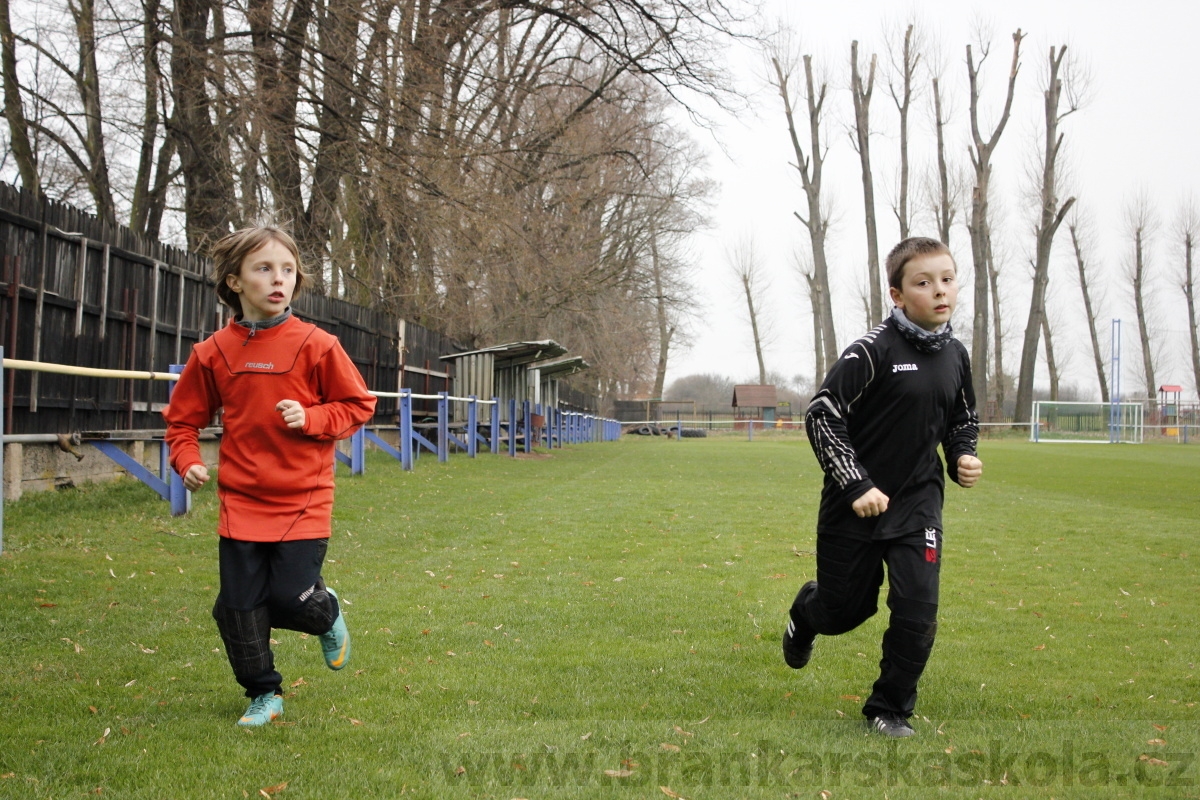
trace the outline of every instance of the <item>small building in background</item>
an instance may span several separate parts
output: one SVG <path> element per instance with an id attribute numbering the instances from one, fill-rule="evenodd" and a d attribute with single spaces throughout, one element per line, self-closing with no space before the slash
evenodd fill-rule
<path id="1" fill-rule="evenodd" d="M 528 400 L 535 404 L 543 403 L 541 376 L 533 364 L 565 355 L 566 348 L 552 340 L 513 342 L 466 352 L 443 355 L 440 360 L 452 363 L 453 384 L 452 395 L 460 397 L 476 396 L 481 399 L 499 398 L 500 422 L 508 423 L 508 400 L 515 399 L 519 407 L 523 401 Z M 480 414 L 481 422 L 490 421 L 490 410 Z"/>
<path id="2" fill-rule="evenodd" d="M 732 404 L 736 420 L 759 420 L 772 423 L 776 420 L 778 407 L 777 390 L 775 385 L 756 385 L 749 384 L 734 386 Z"/>

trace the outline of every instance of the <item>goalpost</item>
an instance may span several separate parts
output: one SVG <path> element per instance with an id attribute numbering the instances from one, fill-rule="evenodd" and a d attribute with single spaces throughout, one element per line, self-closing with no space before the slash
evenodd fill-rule
<path id="1" fill-rule="evenodd" d="M 1099 402 L 1052 401 L 1034 401 L 1031 430 L 1031 442 L 1111 443 L 1142 443 L 1144 432 L 1144 415 L 1142 403 L 1132 402 L 1109 403 Z"/>

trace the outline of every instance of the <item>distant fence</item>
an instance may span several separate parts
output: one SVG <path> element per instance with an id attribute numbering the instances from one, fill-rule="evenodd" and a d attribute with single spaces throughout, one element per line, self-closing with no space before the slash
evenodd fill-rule
<path id="1" fill-rule="evenodd" d="M 125 227 L 112 228 L 88 213 L 0 182 L 0 345 L 10 357 L 104 369 L 166 371 L 169 365 L 186 361 L 193 345 L 226 324 L 229 311 L 218 303 L 209 278 L 210 261 L 202 256 L 139 237 Z M 466 349 L 448 337 L 385 312 L 306 292 L 292 304 L 296 314 L 337 336 L 369 386 L 404 388 L 427 396 L 451 389 L 450 372 L 440 356 Z M 144 381 L 123 381 L 19 371 L 8 375 L 3 398 L 5 433 L 135 430 L 162 427 L 160 412 L 167 399 L 166 386 Z M 395 398 L 380 398 L 375 419 L 394 422 L 399 410 Z M 416 413 L 436 413 L 436 407 L 417 404 Z"/>

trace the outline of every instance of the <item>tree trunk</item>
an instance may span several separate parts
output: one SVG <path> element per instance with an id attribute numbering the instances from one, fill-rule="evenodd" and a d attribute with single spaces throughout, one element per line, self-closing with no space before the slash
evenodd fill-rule
<path id="1" fill-rule="evenodd" d="M 158 91 L 161 79 L 158 58 L 158 44 L 162 36 L 158 28 L 159 0 L 147 0 L 144 4 L 144 17 L 142 21 L 143 99 L 141 139 L 137 169 L 135 174 L 129 226 L 144 236 L 150 215 L 151 196 L 151 184 L 155 163 L 155 146 L 160 134 L 159 99 Z"/>
<path id="2" fill-rule="evenodd" d="M 41 195 L 41 185 L 36 157 L 29 136 L 29 126 L 24 110 L 17 67 L 15 40 L 11 27 L 10 0 L 0 0 L 0 66 L 2 70 L 4 90 L 4 111 L 13 155 L 24 188 L 36 197 Z"/>
<path id="3" fill-rule="evenodd" d="M 78 0 L 68 4 L 75 22 L 79 51 L 79 73 L 75 76 L 85 119 L 84 148 L 88 158 L 88 168 L 87 181 L 96 206 L 97 216 L 111 227 L 116 228 L 116 210 L 111 187 L 106 153 L 99 70 L 96 56 L 95 9 L 92 0 Z"/>
<path id="4" fill-rule="evenodd" d="M 184 200 L 188 249 L 198 250 L 228 232 L 235 199 L 233 182 L 228 163 L 222 154 L 222 140 L 210 117 L 211 103 L 206 92 L 209 62 L 207 28 L 211 10 L 211 0 L 177 0 L 174 10 L 171 67 L 175 105 L 173 132 L 178 148 L 184 180 L 185 195 Z"/>
<path id="5" fill-rule="evenodd" d="M 987 56 L 986 49 L 978 65 L 974 61 L 971 45 L 966 47 L 970 97 L 970 121 L 972 137 L 971 157 L 975 172 L 975 184 L 972 195 L 969 227 L 974 268 L 974 317 L 972 347 L 972 377 L 977 397 L 986 404 L 989 398 L 988 386 L 989 292 L 988 264 L 991 250 L 989 224 L 988 193 L 991 174 L 991 157 L 1010 116 L 1019 66 L 1020 44 L 1023 36 L 1019 28 L 1013 35 L 1013 53 L 1008 82 L 1006 100 L 1000 119 L 990 137 L 984 140 L 979 123 L 979 69 Z"/>
<path id="6" fill-rule="evenodd" d="M 1039 221 L 1037 226 L 1034 271 L 1030 307 L 1022 348 L 1014 421 L 1020 423 L 1029 422 L 1032 412 L 1033 388 L 1040 332 L 1049 328 L 1044 321 L 1046 292 L 1048 284 L 1050 262 L 1054 237 L 1065 216 L 1076 200 L 1073 196 L 1058 206 L 1057 163 L 1063 142 L 1063 134 L 1059 133 L 1059 124 L 1063 117 L 1073 111 L 1073 107 L 1061 114 L 1059 109 L 1063 87 L 1060 71 L 1067 49 L 1065 45 L 1057 49 L 1051 46 L 1048 59 L 1049 79 L 1044 95 L 1045 132 L 1040 196 L 1041 204 Z M 1048 341 L 1046 349 L 1048 358 L 1051 351 Z"/>
<path id="7" fill-rule="evenodd" d="M 1145 306 L 1145 288 L 1147 266 L 1145 252 L 1147 225 L 1142 225 L 1136 229 L 1134 238 L 1135 256 L 1133 285 L 1136 314 L 1142 354 L 1147 399 L 1152 415 L 1157 407 L 1157 387 L 1148 321 Z"/>
<path id="8" fill-rule="evenodd" d="M 938 78 L 932 79 L 935 113 L 937 164 L 939 187 L 939 196 L 936 210 L 937 224 L 940 240 L 949 247 L 951 230 L 956 211 L 954 200 L 951 196 L 945 145 L 945 126 L 947 122 L 943 114 Z"/>
<path id="9" fill-rule="evenodd" d="M 906 27 L 900 64 L 901 80 L 901 90 L 897 93 L 894 86 L 890 87 L 899 115 L 900 128 L 899 133 L 900 171 L 898 199 L 895 211 L 900 231 L 900 240 L 909 239 L 911 223 L 908 198 L 910 179 L 908 136 L 908 117 L 913 95 L 915 74 L 920 58 L 914 39 L 914 25 L 910 24 Z M 942 131 L 939 126 L 939 138 Z M 940 101 L 938 114 L 940 118 Z"/>
<path id="10" fill-rule="evenodd" d="M 651 262 L 655 294 L 655 307 L 659 346 L 652 397 L 661 399 L 663 395 L 670 345 L 675 329 L 670 322 L 664 288 L 661 263 L 656 234 L 652 231 L 650 235 Z"/>
<path id="11" fill-rule="evenodd" d="M 1196 392 L 1200 396 L 1200 338 L 1198 338 L 1196 305 L 1195 298 L 1195 279 L 1193 263 L 1193 256 L 1195 248 L 1195 236 L 1189 231 L 1185 236 L 1185 264 L 1183 288 L 1187 305 L 1188 317 L 1188 324 L 1194 385 Z"/>
<path id="12" fill-rule="evenodd" d="M 1049 400 L 1058 401 L 1060 397 L 1060 377 L 1054 353 L 1051 330 L 1047 316 L 1043 314 L 1041 320 L 1046 360 L 1050 383 L 1050 393 Z"/>
<path id="13" fill-rule="evenodd" d="M 994 362 L 993 378 L 994 382 L 995 417 L 1003 417 L 1007 395 L 1007 380 L 1004 370 L 1003 345 L 1004 335 L 1003 317 L 1001 313 L 1001 300 L 998 288 L 998 268 L 995 263 L 994 254 L 990 247 L 990 231 L 987 266 L 990 291 L 991 313 L 994 322 L 992 326 Z"/>
<path id="14" fill-rule="evenodd" d="M 883 320 L 883 309 L 873 181 L 870 162 L 869 139 L 870 131 L 869 112 L 874 83 L 877 60 L 876 56 L 872 55 L 867 81 L 864 86 L 858 63 L 858 41 L 852 41 L 851 48 L 852 92 L 855 117 L 855 146 L 860 158 L 861 176 L 863 189 L 868 257 L 868 276 L 869 296 L 868 329 Z"/>
<path id="15" fill-rule="evenodd" d="M 822 289 L 814 278 L 807 275 L 808 281 L 810 302 L 812 306 L 813 314 L 814 340 L 815 374 L 817 379 L 814 385 L 818 384 L 822 380 L 830 365 L 825 361 L 825 352 L 822 340 L 824 327 L 821 316 L 824 305 L 821 297 Z"/>
<path id="16" fill-rule="evenodd" d="M 1079 236 L 1078 225 L 1072 223 L 1069 228 L 1078 271 L 1079 280 L 1083 298 L 1095 367 L 1101 391 L 1102 401 L 1106 404 L 1110 402 L 1109 389 L 1105 369 L 1105 361 L 1101 351 L 1097 332 L 1095 314 L 1092 307 L 1089 285 L 1085 261 Z"/>

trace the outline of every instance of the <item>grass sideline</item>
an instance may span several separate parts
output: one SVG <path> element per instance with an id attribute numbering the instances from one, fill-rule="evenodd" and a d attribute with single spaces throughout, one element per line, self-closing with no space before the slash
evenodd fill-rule
<path id="1" fill-rule="evenodd" d="M 800 673 L 785 668 L 779 636 L 794 592 L 814 571 L 812 531 L 821 476 L 805 442 L 629 438 L 526 458 L 422 459 L 412 474 L 376 453 L 359 479 L 340 472 L 334 536 L 325 573 L 342 598 L 355 643 L 351 665 L 339 674 L 325 670 L 316 639 L 278 631 L 277 661 L 289 688 L 283 723 L 251 731 L 233 725 L 244 706 L 209 614 L 216 588 L 215 498 L 207 489 L 188 518 L 172 519 L 165 504 L 134 482 L 27 497 L 5 508 L 5 552 L 0 560 L 0 626 L 7 658 L 0 674 L 0 797 L 242 798 L 447 797 L 546 798 L 743 797 L 1200 797 L 1200 699 L 1196 668 L 1200 449 L 1176 445 L 1098 446 L 984 442 L 985 480 L 975 490 L 948 489 L 941 625 L 914 722 L 919 736 L 897 743 L 864 736 L 858 707 L 875 676 L 885 611 L 851 634 L 818 641 L 813 663 Z"/>

